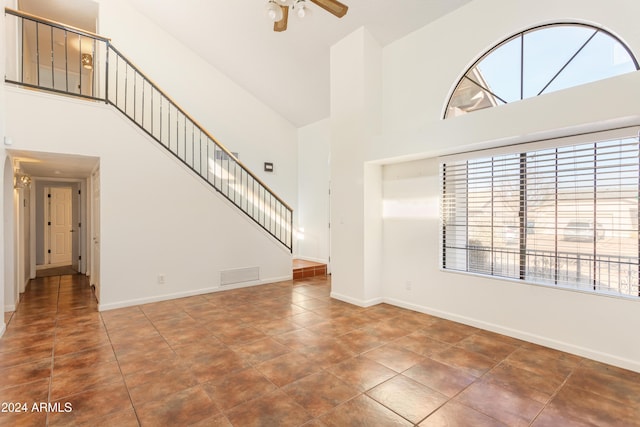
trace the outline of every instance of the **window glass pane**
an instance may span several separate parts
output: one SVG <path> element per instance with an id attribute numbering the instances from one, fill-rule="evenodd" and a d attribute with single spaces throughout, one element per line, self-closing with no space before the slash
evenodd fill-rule
<path id="1" fill-rule="evenodd" d="M 504 103 L 469 79 L 464 77 L 460 82 L 454 92 L 447 108 L 446 117 L 453 117 L 465 114 L 468 112 L 495 106 Z"/>
<path id="2" fill-rule="evenodd" d="M 475 68 L 469 77 L 473 79 L 478 83 L 506 102 L 512 102 L 521 99 L 520 80 L 521 58 L 521 38 L 517 37 L 505 43 L 489 53 Z"/>
<path id="3" fill-rule="evenodd" d="M 551 84 L 543 93 L 547 93 L 607 78 L 633 71 L 635 70 L 635 66 L 632 60 L 624 48 L 617 41 L 607 34 L 599 32 L 585 47 Z"/>
<path id="4" fill-rule="evenodd" d="M 520 196 L 520 154 L 495 157 L 493 163 L 492 215 L 493 223 L 493 254 L 494 274 L 500 276 L 518 278 L 520 274 L 519 267 L 519 243 L 520 239 L 519 224 Z"/>
<path id="5" fill-rule="evenodd" d="M 527 254 L 526 259 L 526 268 L 527 278 L 535 281 L 555 283 L 557 269 L 555 263 L 556 233 L 556 149 L 550 149 L 527 154 L 526 181 L 526 228 L 525 233 Z"/>
<path id="6" fill-rule="evenodd" d="M 638 146 L 633 139 L 600 142 L 596 145 L 598 153 L 596 179 L 596 209 L 597 227 L 595 231 L 597 250 L 597 262 L 595 266 L 596 286 L 599 290 L 629 294 L 637 284 L 638 248 L 637 223 L 638 189 Z"/>
<path id="7" fill-rule="evenodd" d="M 594 168 L 595 164 L 595 149 L 593 144 L 558 148 L 558 190 L 557 197 L 558 225 L 558 243 L 559 275 L 558 282 L 566 286 L 589 289 L 593 284 L 594 225 L 596 221 L 595 216 L 594 188 L 595 180 Z"/>
<path id="8" fill-rule="evenodd" d="M 442 208 L 443 268 L 494 276 L 519 278 L 532 282 L 627 296 L 639 296 L 638 278 L 639 272 L 638 218 L 640 162 L 638 137 L 611 140 L 454 162 L 442 166 L 443 201 Z"/>
<path id="9" fill-rule="evenodd" d="M 523 32 L 499 44 L 482 57 L 478 63 L 467 71 L 456 87 L 445 112 L 445 118 L 458 116 L 466 113 L 499 105 L 619 75 L 637 70 L 636 61 L 628 50 L 619 40 L 598 28 L 580 24 L 564 24 L 551 25 Z"/>
<path id="10" fill-rule="evenodd" d="M 442 220 L 444 245 L 443 266 L 448 269 L 466 271 L 467 267 L 467 214 L 468 210 L 467 201 L 467 167 L 465 162 L 442 165 L 441 176 L 443 187 L 441 214 Z"/>
<path id="11" fill-rule="evenodd" d="M 524 98 L 536 96 L 543 89 L 589 38 L 594 32 L 593 28 L 581 26 L 571 26 L 560 25 L 551 27 L 546 27 L 526 33 L 524 37 L 524 67 L 523 76 Z"/>
<path id="12" fill-rule="evenodd" d="M 482 159 L 477 161 L 469 161 L 468 166 L 468 238 L 469 271 L 491 274 L 492 214 L 491 206 L 492 194 L 492 164 L 490 160 Z"/>

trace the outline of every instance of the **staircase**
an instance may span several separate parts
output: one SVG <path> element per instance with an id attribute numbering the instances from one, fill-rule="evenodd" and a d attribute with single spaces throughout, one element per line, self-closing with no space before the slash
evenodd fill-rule
<path id="1" fill-rule="evenodd" d="M 16 44 L 7 46 L 7 58 L 19 58 L 16 63 L 7 65 L 6 83 L 107 103 L 123 114 L 183 164 L 291 252 L 293 210 L 227 149 L 113 46 L 107 38 L 42 18 L 5 8 L 7 27 L 16 28 Z"/>

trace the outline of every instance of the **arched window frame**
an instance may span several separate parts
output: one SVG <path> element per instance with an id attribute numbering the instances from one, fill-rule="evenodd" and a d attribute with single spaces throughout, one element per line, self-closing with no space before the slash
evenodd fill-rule
<path id="1" fill-rule="evenodd" d="M 479 64 L 498 49 L 515 39 L 520 38 L 522 41 L 525 34 L 530 33 L 548 28 L 564 26 L 585 27 L 596 31 L 554 76 L 547 86 L 563 71 L 596 34 L 602 33 L 608 36 L 618 43 L 627 53 L 632 61 L 636 71 L 640 70 L 640 66 L 637 59 L 627 44 L 622 41 L 619 37 L 604 28 L 591 24 L 576 22 L 555 22 L 531 27 L 505 38 L 481 55 L 468 67 L 457 81 L 450 93 L 444 108 L 443 119 L 454 117 L 448 115 L 452 100 L 461 84 L 465 79 L 471 81 L 505 104 L 511 103 L 502 99 L 487 88 L 473 81 L 468 79 L 467 75 Z M 521 48 L 520 55 L 520 84 L 522 88 L 524 79 L 524 69 L 522 65 L 524 56 L 524 52 Z M 521 88 L 521 96 L 519 100 L 529 99 L 536 96 L 530 96 L 524 97 Z M 542 95 L 546 87 L 544 88 L 537 96 Z M 570 87 L 580 86 L 581 83 Z M 469 112 L 478 111 L 478 110 L 469 111 Z"/>

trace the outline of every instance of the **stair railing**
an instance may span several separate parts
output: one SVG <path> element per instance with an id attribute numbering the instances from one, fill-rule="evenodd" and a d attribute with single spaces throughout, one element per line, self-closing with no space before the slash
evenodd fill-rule
<path id="1" fill-rule="evenodd" d="M 7 57 L 5 81 L 9 83 L 107 103 L 113 106 L 169 152 L 292 252 L 293 210 L 227 149 L 111 44 L 109 39 L 83 30 L 5 7 L 7 34 Z"/>

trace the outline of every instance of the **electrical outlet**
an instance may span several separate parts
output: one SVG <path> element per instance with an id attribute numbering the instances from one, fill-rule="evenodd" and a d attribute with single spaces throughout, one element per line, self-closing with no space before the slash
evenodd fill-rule
<path id="1" fill-rule="evenodd" d="M 412 289 L 412 282 L 410 281 L 406 281 L 405 285 L 405 289 L 409 291 L 410 290 Z"/>
<path id="2" fill-rule="evenodd" d="M 157 280 L 158 284 L 164 284 L 165 282 L 165 275 L 163 274 L 159 274 Z"/>

